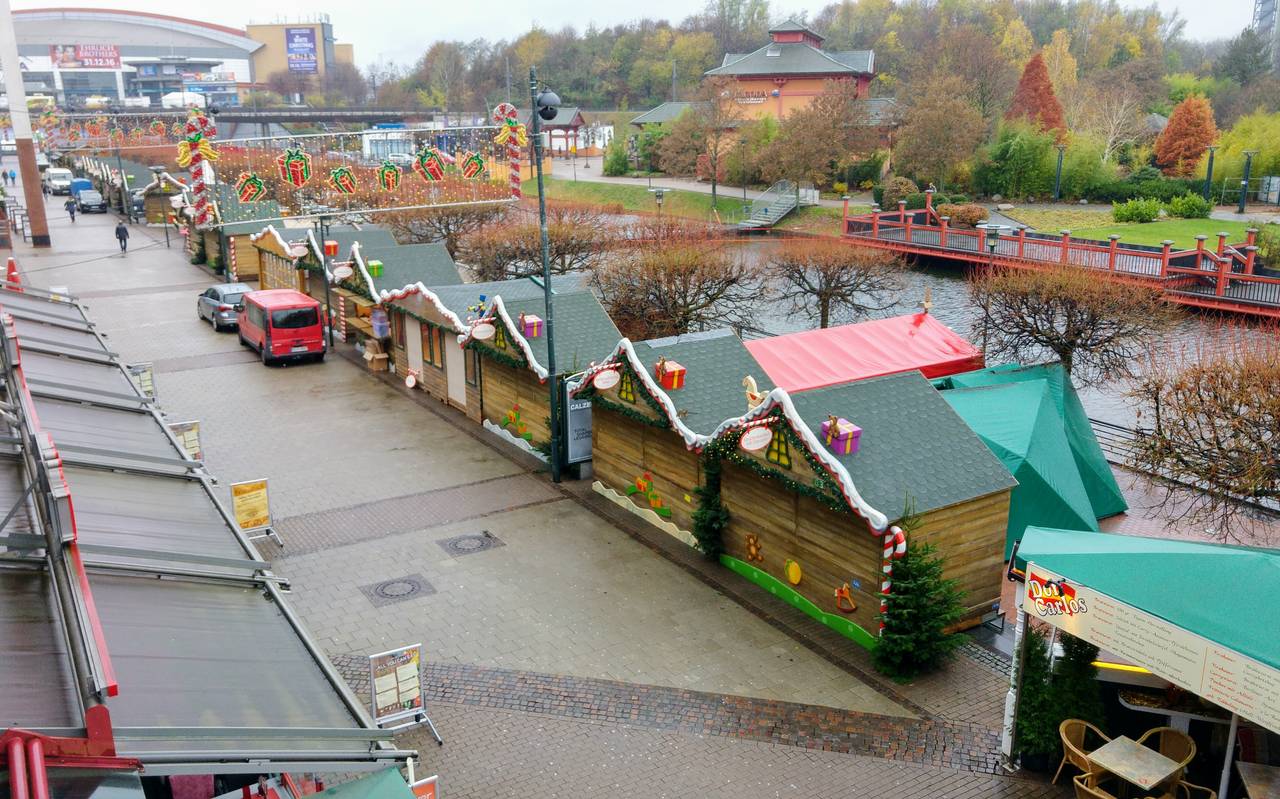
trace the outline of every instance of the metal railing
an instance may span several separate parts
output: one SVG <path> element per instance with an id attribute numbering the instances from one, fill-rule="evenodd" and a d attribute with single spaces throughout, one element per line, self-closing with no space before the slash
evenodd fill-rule
<path id="1" fill-rule="evenodd" d="M 797 187 L 793 181 L 784 179 L 777 182 L 755 199 L 746 215 L 746 219 L 739 223 L 743 225 L 763 226 L 772 225 L 796 207 Z"/>

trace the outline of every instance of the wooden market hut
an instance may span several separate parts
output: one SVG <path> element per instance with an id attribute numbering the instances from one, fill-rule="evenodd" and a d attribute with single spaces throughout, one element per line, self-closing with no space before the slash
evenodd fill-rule
<path id="1" fill-rule="evenodd" d="M 512 302 L 541 298 L 545 291 L 540 280 L 525 278 L 514 280 L 433 286 L 422 283 L 387 292 L 384 298 L 393 334 L 391 354 L 397 375 L 403 378 L 414 374 L 414 388 L 458 409 L 478 424 L 484 421 L 479 378 L 480 368 L 478 349 L 464 349 L 457 339 L 469 329 L 469 322 L 492 297 L 500 294 Z M 585 290 L 586 282 L 576 274 L 556 277 L 556 293 Z"/>
<path id="2" fill-rule="evenodd" d="M 431 243 L 365 247 L 360 239 L 352 243 L 346 263 L 353 270 L 350 277 L 335 281 L 331 291 L 336 313 L 336 330 L 346 341 L 362 345 L 372 338 L 382 338 L 375 333 L 372 318 L 374 309 L 383 306 L 390 296 L 398 296 L 415 285 L 450 286 L 462 283 L 456 264 L 443 243 Z M 393 327 L 391 339 L 398 340 L 400 333 Z"/>
<path id="3" fill-rule="evenodd" d="M 606 359 L 587 371 L 571 389 L 571 395 L 592 400 L 592 463 L 596 491 L 631 510 L 691 545 L 692 515 L 696 505 L 695 490 L 704 483 L 700 452 L 703 440 L 725 419 L 738 416 L 750 409 L 745 378 L 756 380 L 757 398 L 774 387 L 735 332 L 725 329 L 636 342 L 623 339 Z"/>
<path id="4" fill-rule="evenodd" d="M 934 543 L 945 560 L 945 576 L 956 579 L 965 594 L 964 626 L 976 625 L 999 605 L 1005 535 L 1013 477 L 924 377 L 913 371 L 793 394 L 777 388 L 754 409 L 719 426 L 704 447 L 704 470 L 719 469 L 720 498 L 731 517 L 723 536 L 725 565 L 795 605 L 823 623 L 864 644 L 874 644 L 883 590 L 892 590 L 892 556 L 903 550 L 902 516 L 910 503 L 917 523 L 909 533 L 913 541 Z M 824 427 L 834 418 L 839 428 L 828 445 Z"/>
<path id="5" fill-rule="evenodd" d="M 260 288 L 288 288 L 298 290 L 324 303 L 324 284 L 318 279 L 324 262 L 323 245 L 312 226 L 299 227 L 287 226 L 281 223 L 272 223 L 261 227 L 250 239 L 260 254 Z M 348 253 L 355 242 L 359 241 L 369 247 L 394 246 L 396 240 L 387 230 L 374 226 L 332 225 L 328 232 L 328 238 L 337 242 L 340 253 Z"/>
<path id="6" fill-rule="evenodd" d="M 816 329 L 748 341 L 746 346 L 776 384 L 792 392 L 824 387 L 872 377 L 917 370 L 930 379 L 983 368 L 984 361 L 980 350 L 926 312 L 911 314 L 821 329 Z"/>
<path id="7" fill-rule="evenodd" d="M 157 176 L 153 173 L 151 181 L 139 188 L 144 197 L 143 216 L 148 224 L 169 224 L 170 215 L 174 213 L 173 198 L 188 191 L 188 186 L 165 170 Z"/>
<path id="8" fill-rule="evenodd" d="M 525 299 L 506 299 L 500 294 L 492 295 L 459 341 L 480 355 L 477 364 L 481 415 L 486 428 L 535 453 L 550 443 L 548 380 L 561 381 L 564 377 L 587 369 L 591 364 L 607 356 L 621 335 L 594 293 L 588 289 L 566 290 L 558 288 L 555 293 L 555 351 L 557 374 L 549 374 L 547 338 L 544 325 L 533 323 L 533 318 L 546 319 L 546 308 L 543 295 Z"/>
<path id="9" fill-rule="evenodd" d="M 272 219 L 280 216 L 280 207 L 275 200 L 263 200 L 251 203 L 241 203 L 233 185 L 222 183 L 209 186 L 213 218 L 216 224 L 202 228 L 207 263 L 213 266 L 224 266 L 230 281 L 258 279 L 261 271 L 260 256 L 252 238 L 261 230 L 264 219 Z"/>

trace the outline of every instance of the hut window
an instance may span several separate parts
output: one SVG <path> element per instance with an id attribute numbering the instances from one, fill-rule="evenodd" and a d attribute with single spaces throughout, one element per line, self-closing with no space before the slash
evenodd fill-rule
<path id="1" fill-rule="evenodd" d="M 406 327 L 403 316 L 398 313 L 392 315 L 392 325 L 395 345 L 403 351 L 406 346 Z"/>
<path id="2" fill-rule="evenodd" d="M 507 343 L 505 330 L 503 325 L 499 324 L 495 326 L 494 341 L 495 347 L 499 349 L 507 349 Z"/>
<path id="3" fill-rule="evenodd" d="M 624 372 L 621 377 L 618 390 L 618 395 L 620 399 L 632 403 L 636 402 L 636 396 L 632 376 L 628 373 Z"/>
<path id="4" fill-rule="evenodd" d="M 466 384 L 472 386 L 479 386 L 479 371 L 478 354 L 476 350 L 468 348 L 464 350 L 464 371 Z"/>
<path id="5" fill-rule="evenodd" d="M 774 429 L 772 437 L 766 452 L 766 457 L 768 461 L 787 469 L 791 469 L 791 460 L 789 450 L 789 444 L 783 431 Z"/>

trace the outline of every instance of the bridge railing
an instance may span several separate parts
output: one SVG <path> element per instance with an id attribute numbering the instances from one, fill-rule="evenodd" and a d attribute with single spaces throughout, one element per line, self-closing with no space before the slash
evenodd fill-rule
<path id="1" fill-rule="evenodd" d="M 1227 244 L 1227 234 L 1218 234 L 1216 248 L 1207 244 L 1208 236 L 1197 236 L 1197 247 L 1175 251 L 1170 240 L 1160 246 L 1121 244 L 1119 234 L 1105 241 L 1072 237 L 1068 230 L 1057 235 L 1020 229 L 1000 237 L 993 252 L 989 245 L 989 232 L 983 227 L 972 229 L 951 227 L 949 218 L 937 215 L 926 193 L 926 208 L 909 210 L 901 200 L 895 210 L 884 211 L 876 208 L 869 214 L 844 217 L 845 236 L 887 243 L 890 249 L 924 251 L 933 249 L 959 253 L 973 253 L 975 262 L 990 259 L 1003 263 L 1029 262 L 1070 265 L 1168 283 L 1169 291 L 1227 298 L 1240 302 L 1280 306 L 1280 278 L 1256 274 L 1256 229 L 1249 229 L 1245 243 Z"/>

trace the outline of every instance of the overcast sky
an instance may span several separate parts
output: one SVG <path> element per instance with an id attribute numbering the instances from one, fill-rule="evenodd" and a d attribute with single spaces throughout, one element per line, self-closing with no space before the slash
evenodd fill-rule
<path id="1" fill-rule="evenodd" d="M 381 60 L 412 62 L 436 39 L 514 38 L 535 24 L 554 30 L 569 24 L 581 29 L 591 22 L 604 26 L 625 22 L 636 17 L 637 4 L 615 1 L 597 4 L 575 0 L 492 0 L 485 2 L 441 2 L 407 3 L 402 0 L 343 0 L 328 9 L 338 41 L 352 43 L 360 66 Z M 197 8 L 200 20 L 240 27 L 249 22 L 289 21 L 324 10 L 325 1 L 307 0 L 225 0 L 204 4 L 175 4 L 149 0 L 78 0 L 70 5 L 85 7 L 125 8 L 177 15 Z M 1163 10 L 1178 9 L 1187 21 L 1188 38 L 1211 39 L 1232 36 L 1250 23 L 1254 0 L 1157 0 Z M 649 0 L 639 5 L 644 15 L 676 22 L 704 5 L 701 0 Z M 831 0 L 771 0 L 773 13 L 800 12 L 815 13 Z M 48 7 L 58 4 L 36 0 L 13 0 L 16 8 Z M 1134 7 L 1150 5 L 1154 0 L 1121 0 L 1122 5 Z M 270 6 L 271 12 L 263 13 L 263 6 Z"/>

